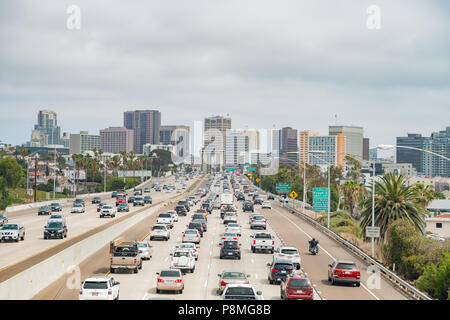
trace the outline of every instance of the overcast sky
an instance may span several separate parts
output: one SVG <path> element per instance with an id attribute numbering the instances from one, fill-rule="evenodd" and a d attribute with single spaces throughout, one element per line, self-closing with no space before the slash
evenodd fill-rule
<path id="1" fill-rule="evenodd" d="M 383 143 L 395 144 L 395 138 L 409 132 L 427 135 L 450 125 L 450 1 L 396 0 L 346 1 L 326 0 L 266 0 L 98 1 L 89 0 L 21 1 L 0 1 L 0 140 L 14 144 L 22 144 L 29 140 L 39 109 L 56 110 L 62 131 L 75 133 L 81 130 L 97 133 L 104 127 L 123 125 L 123 111 L 137 109 L 159 109 L 162 113 L 162 124 L 192 124 L 210 115 L 231 115 L 233 128 L 268 128 L 290 126 L 300 130 L 313 130 L 328 135 L 328 125 L 338 124 L 363 126 L 365 135 L 371 139 L 371 147 Z M 67 7 L 74 4 L 81 8 L 81 30 L 67 29 Z M 381 8 L 381 30 L 367 29 L 367 7 L 373 4 Z"/>

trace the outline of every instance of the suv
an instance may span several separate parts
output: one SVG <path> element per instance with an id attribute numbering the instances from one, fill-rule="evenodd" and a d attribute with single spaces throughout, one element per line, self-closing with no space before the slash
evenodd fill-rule
<path id="1" fill-rule="evenodd" d="M 93 203 L 91 204 L 97 204 L 101 202 L 101 201 L 100 197 L 94 197 L 91 202 Z"/>
<path id="2" fill-rule="evenodd" d="M 170 264 L 172 269 L 178 269 L 188 271 L 191 273 L 193 273 L 195 269 L 195 258 L 194 258 L 190 249 L 177 249 L 172 253 L 170 254 L 171 258 L 171 262 Z"/>
<path id="3" fill-rule="evenodd" d="M 120 204 L 127 203 L 126 200 L 126 198 L 124 197 L 117 196 L 116 199 L 116 206 L 119 206 Z"/>
<path id="4" fill-rule="evenodd" d="M 259 232 L 251 236 L 252 239 L 253 237 L 253 242 L 251 246 L 251 251 L 254 253 L 259 250 L 269 251 L 271 253 L 275 252 L 274 251 L 274 246 L 275 242 L 273 236 L 269 233 L 263 232 Z"/>
<path id="5" fill-rule="evenodd" d="M 71 209 L 71 213 L 85 213 L 85 208 L 82 204 L 78 203 L 78 204 L 76 203 L 74 204 L 73 205 Z"/>
<path id="6" fill-rule="evenodd" d="M 270 284 L 274 284 L 280 281 L 284 281 L 285 280 L 287 276 L 294 272 L 294 264 L 288 259 L 274 259 L 272 263 L 268 263 L 267 266 L 270 267 L 268 278 Z"/>
<path id="7" fill-rule="evenodd" d="M 129 212 L 129 207 L 127 203 L 122 203 L 118 205 L 117 208 L 117 212 Z"/>
<path id="8" fill-rule="evenodd" d="M 144 199 L 141 197 L 135 197 L 134 201 L 133 202 L 133 206 L 144 206 L 145 204 Z"/>
<path id="9" fill-rule="evenodd" d="M 253 229 L 257 228 L 261 228 L 265 230 L 266 230 L 266 220 L 264 216 L 260 215 L 254 215 L 250 223 L 250 228 Z"/>
<path id="10" fill-rule="evenodd" d="M 43 206 L 38 209 L 38 215 L 49 215 L 51 214 L 51 210 L 49 206 Z"/>
<path id="11" fill-rule="evenodd" d="M 119 300 L 119 287 L 120 283 L 115 281 L 111 276 L 90 276 L 83 282 L 79 294 L 79 300 Z"/>
<path id="12" fill-rule="evenodd" d="M 256 291 L 255 293 L 255 290 L 252 285 L 248 284 L 228 284 L 223 291 L 222 298 L 224 300 L 237 300 L 235 299 L 244 300 L 257 300 L 258 296 L 262 295 L 262 291 Z"/>
<path id="13" fill-rule="evenodd" d="M 300 275 L 293 275 L 286 278 L 286 280 L 281 282 L 280 291 L 280 295 L 281 299 L 312 300 L 313 300 L 313 288 L 310 281 L 306 276 Z"/>
<path id="14" fill-rule="evenodd" d="M 173 228 L 173 219 L 171 214 L 169 213 L 160 213 L 157 218 L 156 222 L 157 224 L 161 224 L 165 225 L 171 229 Z"/>
<path id="15" fill-rule="evenodd" d="M 201 222 L 191 222 L 187 225 L 188 229 L 194 229 L 198 230 L 199 234 L 200 232 L 200 237 L 203 237 L 203 233 L 204 231 L 203 226 Z"/>
<path id="16" fill-rule="evenodd" d="M 116 214 L 116 212 L 115 208 L 111 205 L 104 205 L 101 210 L 100 213 L 100 218 L 104 218 L 102 217 L 107 216 L 114 218 Z"/>
<path id="17" fill-rule="evenodd" d="M 166 225 L 160 224 L 155 224 L 152 229 L 151 233 L 150 234 L 150 240 L 152 240 L 158 238 L 163 239 L 167 242 L 170 238 L 170 231 L 168 230 Z"/>
<path id="18" fill-rule="evenodd" d="M 299 251 L 295 247 L 281 246 L 279 247 L 278 247 L 273 256 L 273 260 L 281 259 L 281 258 L 290 260 L 294 265 L 295 267 L 296 265 L 297 270 L 300 269 L 301 261 L 301 259 Z"/>
<path id="19" fill-rule="evenodd" d="M 251 201 L 247 200 L 245 201 L 244 202 L 242 208 L 243 212 L 245 212 L 249 211 L 254 212 L 254 205 Z"/>
<path id="20" fill-rule="evenodd" d="M 144 203 L 147 204 L 152 204 L 152 197 L 150 196 L 144 196 Z"/>
<path id="21" fill-rule="evenodd" d="M 350 261 L 334 261 L 333 264 L 328 265 L 328 281 L 330 281 L 332 285 L 336 284 L 338 282 L 344 282 L 354 284 L 358 287 L 360 286 L 360 271 L 354 262 Z"/>
<path id="22" fill-rule="evenodd" d="M 67 226 L 63 220 L 59 220 L 61 221 L 49 221 L 47 225 L 44 229 L 44 239 L 57 238 L 62 239 L 67 237 Z"/>
<path id="23" fill-rule="evenodd" d="M 9 240 L 14 240 L 19 243 L 19 240 L 24 240 L 25 236 L 25 231 L 24 227 L 18 224 L 4 224 L 1 230 L 0 231 L 0 241 Z"/>
<path id="24" fill-rule="evenodd" d="M 185 216 L 187 215 L 187 211 L 184 205 L 177 205 L 175 208 L 175 210 L 179 216 Z"/>
<path id="25" fill-rule="evenodd" d="M 239 261 L 241 258 L 241 254 L 240 245 L 237 240 L 224 240 L 221 247 L 220 254 L 220 259 L 229 258 L 237 258 Z"/>

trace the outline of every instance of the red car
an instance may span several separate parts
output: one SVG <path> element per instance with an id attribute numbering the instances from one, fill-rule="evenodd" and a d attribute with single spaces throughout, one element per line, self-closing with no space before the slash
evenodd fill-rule
<path id="1" fill-rule="evenodd" d="M 97 212 L 100 212 L 102 208 L 105 204 L 103 203 L 99 203 L 97 207 Z"/>
<path id="2" fill-rule="evenodd" d="M 126 198 L 124 197 L 117 197 L 116 203 L 116 207 L 117 206 L 122 203 L 126 203 Z"/>
<path id="3" fill-rule="evenodd" d="M 307 300 L 313 300 L 313 290 L 312 285 L 310 281 L 307 277 L 300 275 L 294 275 L 286 278 L 286 281 L 281 281 L 280 292 L 281 299 L 286 299 Z"/>
<path id="4" fill-rule="evenodd" d="M 358 288 L 360 285 L 360 271 L 354 262 L 350 261 L 336 261 L 328 266 L 328 280 L 333 285 L 339 282 L 344 283 L 348 283 L 355 284 Z"/>

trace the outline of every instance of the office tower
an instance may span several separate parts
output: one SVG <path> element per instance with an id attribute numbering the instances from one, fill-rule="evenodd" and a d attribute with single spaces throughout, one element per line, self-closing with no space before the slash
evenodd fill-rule
<path id="1" fill-rule="evenodd" d="M 214 166 L 222 166 L 225 161 L 225 143 L 226 131 L 231 129 L 231 118 L 227 117 L 217 116 L 212 116 L 204 119 L 203 141 L 202 162 L 205 163 L 205 161 Z"/>
<path id="2" fill-rule="evenodd" d="M 37 140 L 40 140 L 42 144 L 38 146 L 51 145 L 56 145 L 60 144 L 60 133 L 61 129 L 58 125 L 56 112 L 48 110 L 40 110 L 38 114 L 37 123 L 34 127 L 34 130 L 40 132 L 40 134 L 36 133 L 37 132 L 32 133 L 32 139 L 31 144 L 37 146 Z M 40 135 L 41 139 L 36 139 L 38 135 Z M 41 137 L 46 135 L 48 137 Z"/>
<path id="3" fill-rule="evenodd" d="M 309 138 L 311 137 L 318 136 L 320 135 L 316 132 L 308 131 L 301 131 L 299 134 L 299 163 L 303 165 L 304 162 L 309 163 L 309 154 L 308 156 L 309 150 Z"/>
<path id="4" fill-rule="evenodd" d="M 379 159 L 378 158 L 378 150 L 377 148 L 373 148 L 369 150 L 369 155 L 370 161 L 375 160 Z"/>
<path id="5" fill-rule="evenodd" d="M 298 143 L 297 145 L 298 139 L 297 130 L 290 127 L 285 127 L 280 130 L 280 163 L 294 165 L 298 164 Z"/>
<path id="6" fill-rule="evenodd" d="M 411 163 L 414 168 L 416 169 L 419 174 L 424 174 L 423 161 L 423 153 L 422 151 L 403 148 L 396 148 L 396 163 Z M 423 149 L 426 138 L 419 134 L 408 134 L 407 137 L 397 137 L 396 142 L 397 146 L 403 146 L 416 148 Z"/>
<path id="7" fill-rule="evenodd" d="M 110 127 L 99 131 L 100 133 L 101 148 L 104 152 L 109 153 L 113 153 L 117 154 L 123 151 L 130 152 L 134 150 L 134 131 L 123 127 Z"/>
<path id="8" fill-rule="evenodd" d="M 329 165 L 337 166 L 343 168 L 345 167 L 346 143 L 346 136 L 342 133 L 338 133 L 337 135 L 321 136 L 309 136 L 309 150 L 308 163 L 314 165 L 326 166 Z M 319 151 L 325 153 L 316 153 L 313 151 Z"/>
<path id="9" fill-rule="evenodd" d="M 61 145 L 62 145 L 66 148 L 70 148 L 70 133 L 64 132 L 61 138 Z"/>
<path id="10" fill-rule="evenodd" d="M 213 135 L 210 131 L 209 133 L 208 130 L 213 129 L 219 130 L 222 135 L 222 139 L 223 143 L 225 141 L 226 131 L 231 129 L 231 118 L 227 118 L 220 116 L 211 116 L 213 117 L 208 117 L 204 119 L 204 146 L 206 146 L 212 141 Z M 224 149 L 224 145 L 222 145 L 222 150 Z"/>
<path id="11" fill-rule="evenodd" d="M 450 161 L 438 156 L 428 153 L 424 152 L 422 153 L 423 161 L 423 172 L 425 176 L 436 177 L 438 176 L 443 177 L 450 177 Z M 432 133 L 431 136 L 424 141 L 424 149 L 429 150 L 433 152 L 441 155 L 445 157 L 450 158 L 450 127 L 446 127 L 446 130 L 441 131 Z"/>
<path id="12" fill-rule="evenodd" d="M 95 149 L 101 149 L 100 139 L 100 135 L 91 135 L 86 131 L 81 131 L 80 134 L 70 134 L 70 154 L 84 154 L 85 151 L 91 151 Z"/>
<path id="13" fill-rule="evenodd" d="M 370 142 L 369 138 L 363 138 L 363 160 L 369 160 L 369 146 Z"/>
<path id="14" fill-rule="evenodd" d="M 170 145 L 168 144 L 174 145 L 178 142 L 179 142 L 181 136 L 185 136 L 186 135 L 182 133 L 185 132 L 190 133 L 190 128 L 189 126 L 181 125 L 161 125 L 160 130 L 160 144 L 165 145 Z"/>
<path id="15" fill-rule="evenodd" d="M 363 159 L 363 127 L 349 126 L 329 126 L 329 135 L 336 135 L 340 133 L 344 134 L 346 141 L 346 152 L 350 155 L 356 156 L 355 158 L 359 159 Z"/>
<path id="16" fill-rule="evenodd" d="M 144 144 L 160 144 L 160 137 L 161 115 L 160 111 L 154 110 L 137 110 L 135 111 L 128 111 L 124 112 L 124 128 L 130 129 L 134 131 L 134 151 L 138 154 L 142 154 Z"/>
<path id="17" fill-rule="evenodd" d="M 236 167 L 241 164 L 248 163 L 256 164 L 260 160 L 262 164 L 264 159 L 267 164 L 267 154 L 260 154 L 260 131 L 251 129 L 249 130 L 227 130 L 225 141 L 225 165 L 228 167 Z"/>

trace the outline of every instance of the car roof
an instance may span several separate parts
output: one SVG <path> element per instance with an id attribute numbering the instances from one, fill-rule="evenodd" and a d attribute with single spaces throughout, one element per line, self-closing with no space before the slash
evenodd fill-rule
<path id="1" fill-rule="evenodd" d="M 229 287 L 237 287 L 252 288 L 253 290 L 253 286 L 250 284 L 246 284 L 234 283 L 230 283 L 228 284 L 227 284 L 226 288 Z"/>
<path id="2" fill-rule="evenodd" d="M 281 263 L 292 264 L 292 261 L 290 259 L 282 258 L 275 258 L 273 262 L 276 263 Z"/>
<path id="3" fill-rule="evenodd" d="M 347 260 L 336 260 L 337 263 L 352 264 L 356 264 L 355 262 Z"/>
<path id="4" fill-rule="evenodd" d="M 299 250 L 295 247 L 289 246 L 280 246 L 280 247 L 281 250 L 286 249 L 298 250 L 297 251 Z"/>
<path id="5" fill-rule="evenodd" d="M 87 277 L 84 281 L 107 281 L 111 279 L 113 277 L 109 276 L 91 276 Z"/>

